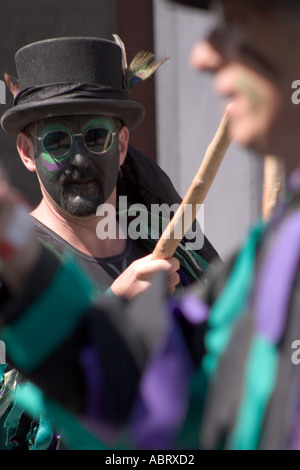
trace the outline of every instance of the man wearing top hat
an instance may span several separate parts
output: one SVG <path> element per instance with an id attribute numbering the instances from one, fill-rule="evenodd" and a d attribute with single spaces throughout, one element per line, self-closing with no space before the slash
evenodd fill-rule
<path id="1" fill-rule="evenodd" d="M 2 121 L 3 129 L 16 138 L 18 151 L 24 164 L 29 171 L 36 172 L 42 192 L 42 201 L 32 212 L 36 227 L 36 234 L 59 253 L 71 251 L 90 274 L 104 287 L 119 295 L 130 298 L 142 291 L 148 286 L 154 272 L 164 268 L 168 274 L 169 292 L 172 293 L 179 282 L 186 284 L 197 279 L 216 252 L 206 239 L 198 253 L 186 252 L 180 259 L 180 249 L 177 253 L 181 262 L 181 279 L 178 274 L 179 264 L 177 259 L 153 261 L 149 255 L 155 244 L 155 240 L 133 240 L 126 233 L 126 227 L 119 227 L 118 220 L 112 235 L 100 240 L 96 233 L 100 218 L 96 210 L 105 203 L 118 208 L 119 195 L 126 196 L 129 204 L 141 203 L 151 212 L 151 205 L 166 203 L 170 205 L 181 201 L 166 175 L 154 163 L 128 144 L 130 131 L 142 121 L 144 114 L 142 105 L 130 99 L 129 92 L 135 82 L 139 79 L 138 74 L 133 74 L 127 66 L 125 47 L 121 40 L 116 36 L 115 42 L 96 38 L 59 38 L 46 40 L 27 45 L 18 51 L 15 57 L 19 83 L 7 81 L 14 95 L 14 106 L 3 114 Z M 200 266 L 193 268 L 195 256 Z"/>

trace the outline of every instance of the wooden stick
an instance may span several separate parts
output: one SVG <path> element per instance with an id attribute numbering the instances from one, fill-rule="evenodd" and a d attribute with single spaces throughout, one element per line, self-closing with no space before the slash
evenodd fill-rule
<path id="1" fill-rule="evenodd" d="M 262 203 L 262 216 L 266 221 L 272 215 L 274 208 L 278 201 L 279 196 L 282 189 L 283 183 L 283 166 L 281 161 L 273 156 L 268 155 L 265 157 L 264 172 L 263 192 Z"/>
<path id="2" fill-rule="evenodd" d="M 153 257 L 157 259 L 166 259 L 172 257 L 181 240 L 192 225 L 197 213 L 197 205 L 202 204 L 208 192 L 220 166 L 224 156 L 231 142 L 228 132 L 229 112 L 229 105 L 226 109 L 221 121 L 218 129 L 212 141 L 208 147 L 200 167 L 189 188 L 181 204 L 175 214 L 159 239 L 153 252 Z M 187 205 L 190 205 L 189 210 L 187 210 Z"/>

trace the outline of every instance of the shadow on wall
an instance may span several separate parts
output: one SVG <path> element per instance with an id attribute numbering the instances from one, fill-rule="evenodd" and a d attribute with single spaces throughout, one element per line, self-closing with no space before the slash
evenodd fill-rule
<path id="1" fill-rule="evenodd" d="M 2 78 L 5 72 L 16 76 L 14 57 L 16 50 L 28 43 L 53 37 L 80 35 L 85 36 L 100 36 L 110 39 L 112 34 L 116 29 L 116 1 L 88 0 L 84 2 L 76 0 L 51 0 L 51 2 L 42 2 L 35 0 L 8 2 L 0 0 L 1 15 L 0 20 L 0 73 Z M 0 137 L 1 152 L 0 156 L 1 162 L 7 171 L 12 183 L 19 188 L 32 204 L 37 204 L 41 196 L 35 174 L 30 174 L 23 165 L 18 155 L 14 138 L 7 135 L 1 128 Z M 1 114 L 13 104 L 13 100 L 8 89 L 6 95 L 6 104 L 0 104 L 0 110 Z"/>
<path id="2" fill-rule="evenodd" d="M 124 0 L 118 0 L 63 0 L 53 0 L 49 2 L 34 0 L 8 2 L 4 0 L 0 0 L 0 58 L 0 93 L 3 92 L 2 85 L 5 72 L 13 76 L 17 75 L 14 62 L 14 56 L 17 50 L 27 44 L 32 42 L 55 37 L 76 36 L 89 36 L 100 37 L 112 40 L 112 33 L 118 33 L 127 45 L 128 42 L 128 58 L 131 59 L 131 51 L 136 51 L 148 46 L 143 43 L 144 29 L 152 30 L 152 16 L 145 18 L 145 13 L 141 14 L 142 4 L 147 5 L 150 0 L 139 0 L 141 3 L 135 15 L 134 24 L 132 24 L 132 11 L 124 11 Z M 0 128 L 0 144 L 1 148 L 0 161 L 6 170 L 12 183 L 19 188 L 31 204 L 35 205 L 42 199 L 36 175 L 25 169 L 17 152 L 15 138 L 8 135 Z M 138 128 L 138 140 L 147 148 L 139 147 L 145 153 L 150 143 L 154 141 L 152 134 L 149 134 L 149 126 L 147 122 Z M 142 86 L 132 93 L 132 98 L 141 101 L 147 110 L 148 104 L 149 86 L 146 82 L 147 87 Z M 12 96 L 6 89 L 6 96 L 0 96 L 0 115 L 14 104 Z M 139 31 L 133 36 L 132 31 L 132 26 L 147 21 L 147 28 L 140 25 Z M 137 132 L 131 136 L 131 143 L 137 146 L 136 141 Z M 155 160 L 155 145 L 154 151 L 150 149 L 149 156 Z M 150 113 L 150 119 L 154 119 L 154 113 Z"/>

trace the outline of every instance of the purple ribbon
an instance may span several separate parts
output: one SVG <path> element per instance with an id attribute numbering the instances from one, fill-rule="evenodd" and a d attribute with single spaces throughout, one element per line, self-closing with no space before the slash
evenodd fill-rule
<path id="1" fill-rule="evenodd" d="M 254 306 L 256 318 L 256 326 L 259 333 L 271 341 L 276 343 L 280 340 L 284 327 L 294 278 L 299 265 L 300 253 L 300 209 L 285 217 L 272 244 L 262 264 L 257 282 L 256 300 Z"/>
<path id="2" fill-rule="evenodd" d="M 152 358 L 141 380 L 139 396 L 134 408 L 129 425 L 130 434 L 132 441 L 137 448 L 152 450 L 165 450 L 172 449 L 176 435 L 186 416 L 189 400 L 190 382 L 194 369 L 181 332 L 175 321 L 170 328 L 169 332 L 160 348 Z M 202 323 L 207 318 L 208 307 L 195 296 L 189 294 L 179 301 L 170 301 L 170 312 L 175 318 L 182 315 L 192 324 Z"/>
<path id="3" fill-rule="evenodd" d="M 139 397 L 134 408 L 129 425 L 129 431 L 131 439 L 136 448 L 147 450 L 172 449 L 174 439 L 187 411 L 187 407 L 189 391 L 189 383 L 192 372 L 192 366 L 179 331 L 174 328 L 159 353 L 152 359 L 141 380 Z"/>

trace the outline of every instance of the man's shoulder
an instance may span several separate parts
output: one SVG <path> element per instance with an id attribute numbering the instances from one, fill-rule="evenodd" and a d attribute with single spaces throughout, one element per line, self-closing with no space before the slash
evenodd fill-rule
<path id="1" fill-rule="evenodd" d="M 56 233 L 51 229 L 45 225 L 40 221 L 33 216 L 32 219 L 34 226 L 35 233 L 37 237 L 41 242 L 44 245 L 53 250 L 54 250 L 60 254 L 64 252 L 66 248 L 67 243 Z"/>

